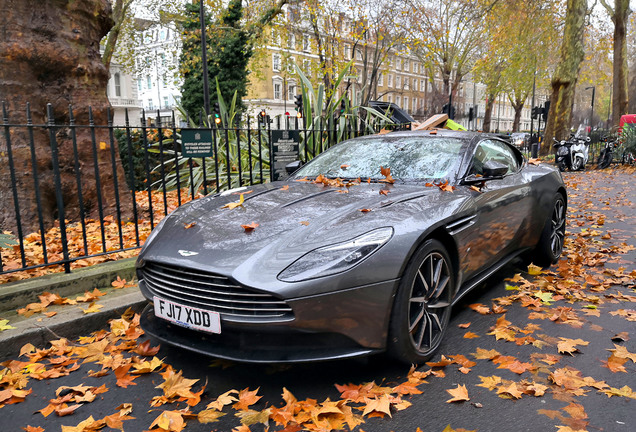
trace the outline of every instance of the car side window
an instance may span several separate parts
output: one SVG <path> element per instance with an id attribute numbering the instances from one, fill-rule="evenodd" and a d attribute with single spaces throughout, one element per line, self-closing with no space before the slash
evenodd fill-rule
<path id="1" fill-rule="evenodd" d="M 478 144 L 477 148 L 473 157 L 470 174 L 483 175 L 483 166 L 486 162 L 491 161 L 499 162 L 507 166 L 508 168 L 507 174 L 513 173 L 517 171 L 519 167 L 519 163 L 513 151 L 503 143 L 493 140 L 484 140 Z"/>

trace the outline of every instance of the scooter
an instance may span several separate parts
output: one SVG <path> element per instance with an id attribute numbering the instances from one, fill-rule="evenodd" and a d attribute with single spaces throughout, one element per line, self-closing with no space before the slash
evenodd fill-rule
<path id="1" fill-rule="evenodd" d="M 558 141 L 554 138 L 554 146 L 556 150 L 556 163 L 560 171 L 565 171 L 566 168 L 573 171 L 583 170 L 588 161 L 589 153 L 590 137 L 583 138 L 581 137 L 571 136 L 569 140 Z"/>

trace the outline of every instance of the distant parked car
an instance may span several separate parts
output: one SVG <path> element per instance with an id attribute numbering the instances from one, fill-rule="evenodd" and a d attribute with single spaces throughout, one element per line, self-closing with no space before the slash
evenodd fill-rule
<path id="1" fill-rule="evenodd" d="M 510 140 L 513 145 L 520 149 L 526 148 L 530 143 L 530 134 L 525 132 L 513 132 L 510 136 Z"/>
<path id="2" fill-rule="evenodd" d="M 548 164 L 529 164 L 519 150 L 495 135 L 445 130 L 435 130 L 366 136 L 345 141 L 322 153 L 286 180 L 216 193 L 185 204 L 161 221 L 148 238 L 136 262 L 139 287 L 149 303 L 142 314 L 141 327 L 153 337 L 188 350 L 228 359 L 250 362 L 292 362 L 348 358 L 386 351 L 405 363 L 423 363 L 439 348 L 449 323 L 452 306 L 501 267 L 524 252 L 535 264 L 550 265 L 561 256 L 565 234 L 566 190 L 559 170 Z"/>

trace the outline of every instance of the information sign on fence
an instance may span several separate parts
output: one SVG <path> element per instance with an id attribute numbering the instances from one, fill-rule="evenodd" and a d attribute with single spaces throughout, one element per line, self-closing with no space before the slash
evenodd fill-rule
<path id="1" fill-rule="evenodd" d="M 289 176 L 285 169 L 286 165 L 299 159 L 300 133 L 296 130 L 271 130 L 272 142 L 273 164 L 273 180 L 284 180 Z"/>
<path id="2" fill-rule="evenodd" d="M 184 129 L 181 130 L 182 150 L 182 155 L 185 157 L 214 157 L 214 150 L 212 138 L 212 129 Z"/>

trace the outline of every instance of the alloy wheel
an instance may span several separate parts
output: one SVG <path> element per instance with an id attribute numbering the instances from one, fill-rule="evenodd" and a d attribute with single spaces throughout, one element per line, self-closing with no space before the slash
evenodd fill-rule
<path id="1" fill-rule="evenodd" d="M 563 248 L 565 233 L 565 203 L 560 197 L 556 201 L 552 214 L 551 222 L 550 243 L 550 247 L 553 255 L 556 259 L 561 255 Z"/>
<path id="2" fill-rule="evenodd" d="M 409 325 L 408 330 L 413 347 L 420 353 L 426 353 L 435 349 L 440 342 L 444 332 L 444 327 L 447 323 L 446 314 L 450 313 L 451 279 L 450 268 L 444 256 L 435 251 L 428 254 L 422 262 L 412 283 L 409 301 L 408 321 Z"/>

